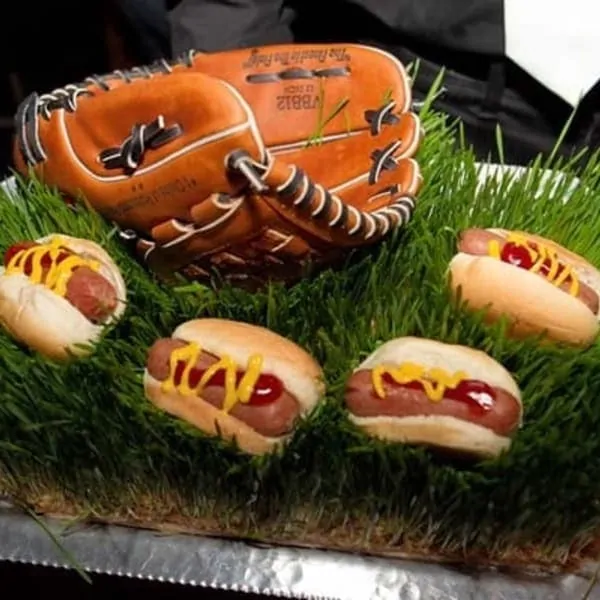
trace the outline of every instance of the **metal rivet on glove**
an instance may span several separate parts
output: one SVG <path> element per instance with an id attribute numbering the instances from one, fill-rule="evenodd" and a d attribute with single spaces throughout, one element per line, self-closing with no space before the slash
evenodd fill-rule
<path id="1" fill-rule="evenodd" d="M 235 150 L 228 155 L 225 162 L 228 169 L 241 173 L 248 181 L 252 188 L 258 192 L 266 191 L 268 187 L 262 180 L 258 168 L 259 166 L 252 159 L 248 153 L 242 150 Z"/>

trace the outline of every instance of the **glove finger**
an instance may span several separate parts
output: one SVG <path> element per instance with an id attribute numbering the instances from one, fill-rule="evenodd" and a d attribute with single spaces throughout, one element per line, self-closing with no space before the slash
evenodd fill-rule
<path id="1" fill-rule="evenodd" d="M 381 114 L 392 99 L 395 111 L 402 113 L 410 110 L 412 99 L 410 80 L 402 63 L 391 54 L 376 48 L 352 44 L 292 44 L 253 48 L 194 56 L 192 69 L 204 72 L 225 80 L 234 85 L 253 108 L 266 145 L 274 151 L 278 147 L 286 146 L 303 147 L 305 140 L 313 134 L 316 127 L 324 138 L 334 139 L 348 132 L 369 129 L 372 125 L 371 117 Z"/>
<path id="2" fill-rule="evenodd" d="M 411 218 L 415 205 L 414 198 L 404 193 L 404 186 L 400 184 L 380 185 L 374 186 L 366 194 L 364 182 L 340 191 L 343 197 L 348 196 L 354 189 L 358 190 L 362 201 L 358 206 L 345 202 L 339 194 L 334 193 L 317 183 L 302 170 L 273 158 L 265 177 L 266 181 L 284 181 L 263 195 L 264 201 L 287 220 L 316 237 L 331 244 L 354 246 L 374 242 L 388 234 L 391 230 L 403 226 Z M 406 176 L 413 190 L 420 186 L 420 176 L 417 162 L 411 159 L 403 159 L 393 181 L 399 180 Z"/>
<path id="3" fill-rule="evenodd" d="M 392 124 L 383 124 L 375 135 L 371 131 L 351 132 L 333 142 L 322 144 L 317 141 L 300 149 L 272 153 L 291 164 L 296 165 L 307 172 L 324 172 L 323 185 L 334 185 L 355 177 L 370 166 L 369 153 L 375 150 L 383 149 L 393 143 L 398 144 L 393 154 L 397 158 L 415 156 L 422 141 L 424 133 L 418 116 L 413 113 L 404 113 L 395 117 L 397 121 Z"/>
<path id="4" fill-rule="evenodd" d="M 367 180 L 371 176 L 371 172 L 367 175 L 329 189 L 330 192 L 336 194 L 344 202 L 360 208 L 368 212 L 372 212 L 381 208 L 392 202 L 397 195 L 416 197 L 422 186 L 423 180 L 418 163 L 413 158 L 395 158 L 393 155 L 386 159 L 385 167 L 381 169 L 377 177 L 372 179 L 372 183 Z"/>
<path id="5" fill-rule="evenodd" d="M 302 190 L 304 174 L 320 173 L 318 183 L 345 203 L 363 211 L 372 212 L 393 201 L 395 195 L 417 196 L 422 184 L 422 179 L 417 161 L 410 159 L 416 152 L 422 140 L 423 132 L 418 116 L 412 113 L 402 114 L 397 123 L 385 126 L 377 136 L 364 132 L 345 138 L 334 145 L 308 148 L 301 153 L 295 152 L 281 155 L 275 160 L 263 178 L 268 187 L 286 195 L 295 196 L 295 188 Z M 293 164 L 295 169 L 292 175 L 289 164 Z M 297 160 L 289 160 L 295 156 Z M 284 157 L 288 165 L 283 162 Z"/>
<path id="6" fill-rule="evenodd" d="M 227 245 L 233 239 L 243 239 L 253 234 L 256 229 L 254 218 L 260 218 L 260 204 L 253 201 L 253 196 L 241 196 L 233 197 L 227 194 L 213 194 L 189 208 L 189 218 L 185 219 L 173 218 L 162 222 L 151 229 L 151 247 L 138 243 L 138 248 L 144 248 L 146 262 L 156 261 L 160 258 L 172 265 L 183 265 L 190 255 L 201 255 Z"/>
<path id="7" fill-rule="evenodd" d="M 243 196 L 233 197 L 226 194 L 214 194 L 189 208 L 189 218 L 184 220 L 175 218 L 165 221 L 155 226 L 151 230 L 152 239 L 166 248 L 175 241 L 181 241 L 195 234 L 213 235 L 214 231 L 221 229 L 232 219 L 241 207 L 244 200 Z"/>
<path id="8" fill-rule="evenodd" d="M 223 270 L 229 275 L 237 272 L 240 277 L 247 276 L 250 268 L 259 270 L 267 263 L 270 268 L 286 270 L 283 258 L 298 260 L 310 254 L 311 248 L 307 241 L 297 236 L 284 232 L 277 214 L 261 196 L 252 194 L 235 198 L 222 194 L 215 194 L 196 205 L 189 211 L 193 222 L 172 219 L 153 228 L 151 240 L 140 238 L 134 239 L 134 249 L 140 260 L 154 272 L 167 278 L 175 271 L 179 271 L 185 276 L 192 279 L 204 279 L 210 276 L 209 271 L 215 267 Z"/>

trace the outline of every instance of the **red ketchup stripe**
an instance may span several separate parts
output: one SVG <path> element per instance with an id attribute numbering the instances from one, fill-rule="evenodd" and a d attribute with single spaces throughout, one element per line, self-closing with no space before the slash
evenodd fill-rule
<path id="1" fill-rule="evenodd" d="M 10 262 L 15 256 L 21 252 L 40 245 L 34 242 L 19 242 L 9 247 L 4 256 L 4 266 L 7 267 Z M 50 252 L 48 252 L 41 257 L 41 265 L 44 270 L 49 269 L 52 265 L 53 262 L 50 256 Z M 25 262 L 23 269 L 23 273 L 26 275 L 30 275 L 33 267 L 32 260 L 30 256 Z M 61 251 L 56 259 L 56 264 L 61 262 L 73 254 L 73 253 L 66 249 Z"/>
<path id="2" fill-rule="evenodd" d="M 258 379 L 248 404 L 256 406 L 266 405 L 271 403 L 278 399 L 282 395 L 284 388 L 280 379 L 273 375 L 267 374 L 261 374 Z M 188 382 L 190 387 L 194 388 L 199 385 L 201 379 L 206 371 L 206 369 L 191 368 Z M 205 387 L 210 386 L 225 387 L 225 370 L 223 369 L 213 374 L 209 379 Z M 180 385 L 186 365 L 186 361 L 178 361 L 174 375 L 174 381 L 175 385 Z M 245 372 L 238 370 L 236 374 L 236 384 L 238 386 Z"/>
<path id="3" fill-rule="evenodd" d="M 481 413 L 485 413 L 492 410 L 496 398 L 496 394 L 493 388 L 484 382 L 476 380 L 463 380 L 454 388 L 449 388 L 444 391 L 444 399 L 450 399 L 468 404 L 470 408 Z M 395 381 L 392 376 L 387 373 L 383 375 L 383 380 L 387 385 L 404 387 L 419 390 L 424 392 L 424 387 L 421 382 L 415 381 L 404 384 L 400 384 Z"/>
<path id="4" fill-rule="evenodd" d="M 504 246 L 501 252 L 501 261 L 529 271 L 534 266 L 535 262 L 531 257 L 526 247 L 517 243 L 508 242 Z M 550 260 L 546 259 L 541 266 L 540 273 L 546 276 L 550 271 L 552 265 Z M 557 273 L 557 277 L 564 271 L 565 266 L 559 263 Z M 530 243 L 530 248 L 537 252 L 537 245 Z M 566 280 L 567 284 L 570 280 L 570 275 Z"/>

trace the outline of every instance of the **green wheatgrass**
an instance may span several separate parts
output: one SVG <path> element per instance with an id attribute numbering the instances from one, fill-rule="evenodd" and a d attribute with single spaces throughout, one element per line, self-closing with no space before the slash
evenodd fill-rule
<path id="1" fill-rule="evenodd" d="M 108 334 L 92 357 L 59 366 L 24 350 L 0 333 L 0 487 L 23 505 L 87 518 L 162 523 L 247 537 L 379 551 L 415 551 L 501 558 L 525 549 L 535 560 L 563 561 L 567 550 L 575 553 L 600 531 L 600 344 L 585 351 L 504 339 L 502 324 L 490 329 L 482 325 L 480 316 L 467 314 L 447 294 L 446 273 L 459 230 L 472 225 L 528 230 L 564 243 L 600 266 L 599 165 L 592 159 L 567 207 L 561 201 L 573 179 L 566 164 L 566 177 L 556 190 L 542 182 L 542 163 L 538 160 L 529 177 L 519 180 L 508 175 L 488 182 L 475 196 L 477 180 L 473 153 L 456 144 L 457 132 L 426 104 L 422 116 L 427 133 L 419 158 L 426 181 L 414 219 L 404 231 L 377 247 L 354 253 L 344 270 L 327 271 L 288 290 L 276 285 L 257 295 L 228 287 L 217 293 L 201 285 L 180 285 L 175 292 L 159 284 L 129 257 L 105 222 L 82 207 L 73 212 L 54 192 L 34 182 L 24 184 L 21 203 L 0 202 L 0 253 L 16 241 L 59 231 L 101 242 L 117 261 L 129 286 L 129 307 L 123 320 Z M 154 408 L 143 396 L 142 377 L 147 349 L 157 337 L 169 336 L 181 321 L 204 316 L 238 319 L 266 326 L 306 347 L 323 365 L 329 390 L 321 407 L 300 426 L 289 447 L 280 455 L 251 459 L 221 441 L 210 439 Z M 417 335 L 481 348 L 510 369 L 522 388 L 525 412 L 524 425 L 508 454 L 475 465 L 452 463 L 423 449 L 370 441 L 347 421 L 342 402 L 344 382 L 354 367 L 383 341 L 401 335 Z"/>

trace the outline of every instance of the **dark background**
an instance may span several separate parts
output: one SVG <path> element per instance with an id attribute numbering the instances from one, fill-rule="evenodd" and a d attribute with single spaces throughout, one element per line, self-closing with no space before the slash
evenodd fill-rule
<path id="1" fill-rule="evenodd" d="M 158 583 L 118 577 L 92 575 L 92 585 L 85 582 L 80 576 L 73 572 L 49 567 L 36 567 L 0 562 L 0 579 L 3 588 L 0 596 L 5 600 L 13 600 L 27 596 L 38 598 L 60 593 L 62 597 L 66 596 L 80 600 L 106 600 L 107 596 L 114 600 L 144 598 L 151 600 L 241 600 L 261 600 L 259 596 L 252 594 L 239 594 L 209 590 L 197 587 Z"/>
<path id="2" fill-rule="evenodd" d="M 137 52 L 126 29 L 124 21 L 112 0 L 90 1 L 29 2 L 22 0 L 18 3 L 8 2 L 8 15 L 3 14 L 3 24 L 7 32 L 0 41 L 0 50 L 4 65 L 0 73 L 0 177 L 6 175 L 10 157 L 10 148 L 13 126 L 13 117 L 19 102 L 32 91 L 47 92 L 66 84 L 81 81 L 87 76 L 94 73 L 104 73 L 120 67 L 130 67 L 139 63 Z"/>

